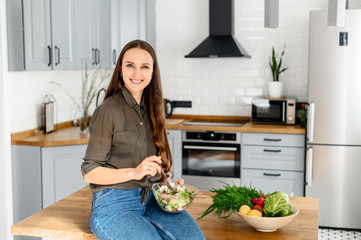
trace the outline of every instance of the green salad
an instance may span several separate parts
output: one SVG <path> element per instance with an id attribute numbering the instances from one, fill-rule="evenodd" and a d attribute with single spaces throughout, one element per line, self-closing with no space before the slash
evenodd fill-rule
<path id="1" fill-rule="evenodd" d="M 176 191 L 174 191 L 170 190 L 167 186 L 160 186 L 159 188 L 154 191 L 154 195 L 157 201 L 161 208 L 163 208 L 165 211 L 175 213 L 183 211 L 192 201 L 193 200 L 193 196 L 192 196 L 194 192 L 190 191 L 185 187 L 187 186 L 178 185 L 176 186 L 175 187 Z"/>

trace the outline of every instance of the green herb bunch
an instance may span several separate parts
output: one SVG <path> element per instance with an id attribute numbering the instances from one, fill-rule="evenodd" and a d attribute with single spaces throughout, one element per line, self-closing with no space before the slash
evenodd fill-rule
<path id="1" fill-rule="evenodd" d="M 272 57 L 270 57 L 269 61 L 269 65 L 271 69 L 273 78 L 273 81 L 278 82 L 279 80 L 279 75 L 283 72 L 287 70 L 289 68 L 285 68 L 281 69 L 282 63 L 282 58 L 284 55 L 286 47 L 286 45 L 284 45 L 284 48 L 279 59 L 279 62 L 277 62 L 277 55 L 279 54 L 275 54 L 275 51 L 273 46 L 272 49 Z"/>
<path id="2" fill-rule="evenodd" d="M 220 189 L 214 189 L 209 191 L 217 194 L 212 196 L 213 200 L 213 204 L 197 219 L 200 219 L 212 212 L 220 218 L 226 218 L 232 215 L 234 212 L 239 210 L 240 206 L 247 205 L 252 208 L 253 206 L 251 201 L 252 199 L 261 196 L 258 194 L 264 195 L 261 191 L 257 191 L 255 188 L 243 186 L 237 186 L 233 183 L 232 185 L 222 182 L 224 184 L 224 188 Z"/>

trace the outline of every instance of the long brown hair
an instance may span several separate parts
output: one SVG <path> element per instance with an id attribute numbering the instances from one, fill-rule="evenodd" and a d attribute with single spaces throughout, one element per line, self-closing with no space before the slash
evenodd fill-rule
<path id="1" fill-rule="evenodd" d="M 157 148 L 158 156 L 161 156 L 165 172 L 169 177 L 169 173 L 171 173 L 172 159 L 165 127 L 165 114 L 161 83 L 160 71 L 155 51 L 154 50 L 151 45 L 144 41 L 140 40 L 133 40 L 124 46 L 118 58 L 118 60 L 114 70 L 113 75 L 106 92 L 104 100 L 116 93 L 124 86 L 124 81 L 121 74 L 121 68 L 124 55 L 129 49 L 138 48 L 145 50 L 150 54 L 153 60 L 153 72 L 151 82 L 143 91 L 145 103 L 149 104 L 149 110 L 153 128 L 153 140 Z"/>

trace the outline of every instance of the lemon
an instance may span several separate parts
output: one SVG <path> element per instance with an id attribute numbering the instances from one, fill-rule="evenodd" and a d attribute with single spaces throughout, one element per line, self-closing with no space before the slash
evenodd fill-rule
<path id="1" fill-rule="evenodd" d="M 252 210 L 248 212 L 247 215 L 253 216 L 262 217 L 262 213 L 260 211 L 256 210 Z"/>
<path id="2" fill-rule="evenodd" d="M 239 209 L 239 213 L 247 215 L 251 210 L 251 208 L 247 205 L 242 205 Z"/>

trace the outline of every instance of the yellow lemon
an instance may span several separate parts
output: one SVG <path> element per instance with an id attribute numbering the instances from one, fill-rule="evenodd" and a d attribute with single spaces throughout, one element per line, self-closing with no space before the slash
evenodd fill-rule
<path id="1" fill-rule="evenodd" d="M 249 211 L 247 215 L 253 216 L 262 217 L 262 213 L 260 211 L 256 210 L 253 210 Z"/>
<path id="2" fill-rule="evenodd" d="M 251 208 L 247 205 L 242 205 L 239 209 L 239 213 L 247 215 L 250 210 L 251 212 Z"/>

